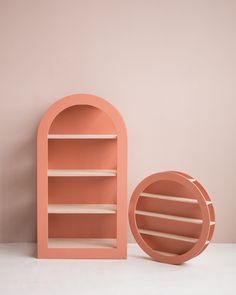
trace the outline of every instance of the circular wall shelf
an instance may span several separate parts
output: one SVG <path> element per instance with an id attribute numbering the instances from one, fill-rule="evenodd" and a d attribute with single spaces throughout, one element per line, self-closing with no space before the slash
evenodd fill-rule
<path id="1" fill-rule="evenodd" d="M 131 229 L 135 239 L 141 248 L 150 256 L 155 260 L 166 263 L 175 264 L 180 264 L 200 254 L 208 245 L 212 237 L 215 226 L 215 217 L 213 205 L 206 191 L 198 181 L 185 173 L 174 171 L 153 174 L 146 178 L 138 185 L 134 191 L 130 201 L 129 212 L 129 220 Z"/>

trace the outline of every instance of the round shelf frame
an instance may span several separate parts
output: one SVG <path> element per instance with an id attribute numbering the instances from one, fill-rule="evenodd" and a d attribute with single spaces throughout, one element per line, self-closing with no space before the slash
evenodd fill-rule
<path id="1" fill-rule="evenodd" d="M 172 264 L 180 264 L 200 254 L 208 245 L 212 237 L 215 226 L 215 215 L 213 205 L 208 194 L 201 184 L 194 178 L 182 172 L 174 171 L 168 171 L 150 175 L 138 184 L 131 197 L 129 208 L 129 221 L 132 233 L 139 246 L 150 256 L 155 260 L 160 262 Z M 165 229 L 168 223 L 171 232 L 165 234 Z M 159 205 L 162 212 L 155 212 L 154 209 L 158 209 Z M 151 227 L 144 229 L 139 227 L 144 225 Z M 180 212 L 184 212 L 186 216 L 180 216 Z M 169 251 L 170 246 L 175 251 Z M 188 232 L 188 237 L 185 233 Z"/>

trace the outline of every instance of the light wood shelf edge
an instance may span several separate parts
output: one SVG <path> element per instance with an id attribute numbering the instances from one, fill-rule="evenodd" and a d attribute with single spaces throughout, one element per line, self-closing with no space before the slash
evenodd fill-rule
<path id="1" fill-rule="evenodd" d="M 167 238 L 171 239 L 178 240 L 191 243 L 195 243 L 199 240 L 198 239 L 190 237 L 189 237 L 178 235 L 167 233 L 161 232 L 150 230 L 142 229 L 138 229 L 139 231 L 139 233 L 149 235 L 155 236 L 163 238 Z"/>
<path id="2" fill-rule="evenodd" d="M 48 176 L 51 177 L 69 177 L 78 176 L 83 177 L 95 176 L 93 177 L 100 176 L 107 176 L 109 177 L 118 175 L 116 170 L 106 170 L 98 169 L 100 170 L 92 169 L 49 169 L 48 172 Z"/>
<path id="3" fill-rule="evenodd" d="M 117 239 L 104 239 L 84 238 L 49 238 L 48 241 L 48 247 L 51 248 L 116 248 Z"/>
<path id="4" fill-rule="evenodd" d="M 163 200 L 172 201 L 187 203 L 194 204 L 198 204 L 198 200 L 196 199 L 187 198 L 183 197 L 180 197 L 165 195 L 150 193 L 146 193 L 144 192 L 139 195 L 142 197 L 151 198 Z M 213 203 L 210 201 L 206 201 L 207 206 Z"/>
<path id="5" fill-rule="evenodd" d="M 117 134 L 49 134 L 48 137 L 48 139 L 115 139 L 117 138 Z"/>
<path id="6" fill-rule="evenodd" d="M 48 207 L 48 213 L 51 214 L 116 214 L 117 206 L 114 204 L 49 204 Z"/>

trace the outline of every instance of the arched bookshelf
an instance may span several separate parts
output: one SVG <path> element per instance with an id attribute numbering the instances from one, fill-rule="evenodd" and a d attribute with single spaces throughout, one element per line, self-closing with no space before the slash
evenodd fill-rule
<path id="1" fill-rule="evenodd" d="M 37 192 L 38 258 L 126 258 L 127 230 L 127 137 L 125 124 L 120 114 L 111 104 L 96 96 L 87 94 L 76 94 L 64 98 L 54 103 L 44 115 L 39 126 L 37 141 Z"/>

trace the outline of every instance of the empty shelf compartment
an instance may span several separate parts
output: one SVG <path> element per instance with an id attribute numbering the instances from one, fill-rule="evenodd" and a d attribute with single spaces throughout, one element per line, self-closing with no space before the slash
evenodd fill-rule
<path id="1" fill-rule="evenodd" d="M 146 211 L 137 210 L 134 212 L 138 215 L 141 215 L 153 217 L 162 218 L 172 220 L 183 222 L 187 222 L 197 224 L 201 224 L 204 222 L 200 219 L 196 219 L 187 217 L 183 217 L 171 215 L 159 213 L 152 212 Z"/>
<path id="2" fill-rule="evenodd" d="M 139 233 L 148 235 L 160 237 L 161 238 L 165 238 L 177 240 L 191 243 L 195 243 L 199 240 L 198 239 L 190 237 L 189 237 L 178 235 L 167 233 L 155 231 L 143 229 L 139 229 Z"/>

